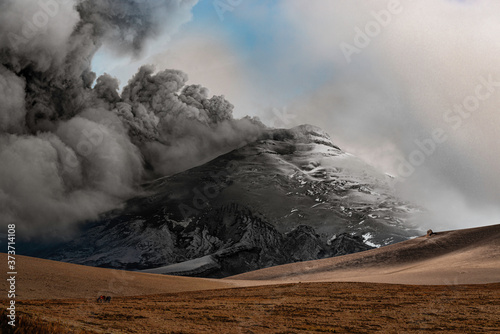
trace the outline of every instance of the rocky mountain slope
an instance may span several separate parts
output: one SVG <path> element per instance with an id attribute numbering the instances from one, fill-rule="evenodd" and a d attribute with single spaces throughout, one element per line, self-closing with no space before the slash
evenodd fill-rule
<path id="1" fill-rule="evenodd" d="M 203 165 L 175 175 L 157 180 L 145 186 L 144 195 L 129 200 L 122 209 L 107 213 L 99 221 L 87 223 L 73 241 L 37 253 L 52 259 L 96 266 L 145 270 L 158 273 L 211 277 L 221 277 L 285 263 L 317 259 L 356 252 L 405 240 L 422 232 L 412 228 L 411 219 L 418 209 L 396 198 L 391 185 L 394 179 L 379 172 L 359 159 L 343 151 L 333 144 L 329 136 L 316 127 L 306 125 L 287 130 L 269 130 L 257 141 L 221 156 Z"/>

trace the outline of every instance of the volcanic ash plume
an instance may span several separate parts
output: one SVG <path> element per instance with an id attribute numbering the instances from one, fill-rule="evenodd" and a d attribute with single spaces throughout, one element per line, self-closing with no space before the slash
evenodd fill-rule
<path id="1" fill-rule="evenodd" d="M 1 1 L 0 6 L 0 221 L 4 224 L 17 223 L 20 236 L 28 238 L 40 234 L 63 235 L 76 222 L 97 218 L 99 213 L 111 209 L 139 191 L 139 185 L 148 178 L 172 174 L 194 166 L 257 138 L 264 126 L 256 118 L 233 119 L 233 106 L 221 96 L 209 97 L 207 89 L 198 85 L 187 85 L 188 75 L 176 70 L 161 70 L 157 72 L 150 66 L 143 66 L 119 94 L 119 81 L 106 74 L 97 78 L 90 66 L 93 55 L 103 45 L 120 53 L 127 52 L 134 56 L 139 55 L 148 40 L 156 36 L 175 33 L 179 25 L 190 19 L 190 10 L 197 1 L 168 0 L 102 1 L 92 0 L 70 1 L 45 0 L 41 1 Z"/>

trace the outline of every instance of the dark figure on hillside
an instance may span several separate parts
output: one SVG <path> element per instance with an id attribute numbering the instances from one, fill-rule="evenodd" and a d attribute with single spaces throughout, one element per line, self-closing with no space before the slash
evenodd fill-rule
<path id="1" fill-rule="evenodd" d="M 429 229 L 427 232 L 427 235 L 425 236 L 429 237 L 431 237 L 429 236 L 436 234 L 431 230 L 433 229 Z"/>

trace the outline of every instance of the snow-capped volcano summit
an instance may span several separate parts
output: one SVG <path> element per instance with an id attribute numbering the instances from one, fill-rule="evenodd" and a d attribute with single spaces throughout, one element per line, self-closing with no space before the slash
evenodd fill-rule
<path id="1" fill-rule="evenodd" d="M 410 220 L 415 208 L 397 198 L 391 186 L 392 179 L 354 156 L 344 152 L 332 142 L 331 138 L 319 128 L 307 125 L 289 129 L 268 130 L 256 141 L 219 157 L 201 166 L 154 181 L 145 186 L 145 194 L 128 201 L 123 209 L 107 213 L 98 221 L 86 224 L 78 238 L 46 253 L 49 258 L 90 265 L 122 268 L 149 269 L 158 267 L 154 272 L 219 277 L 284 263 L 322 258 L 350 253 L 405 240 L 419 233 L 413 229 Z"/>
<path id="2" fill-rule="evenodd" d="M 276 139 L 279 139 L 279 133 L 283 134 L 284 138 L 282 140 L 286 141 L 286 136 L 291 136 L 293 141 L 300 143 L 306 143 L 311 144 L 313 143 L 321 145 L 329 146 L 340 150 L 340 148 L 333 144 L 330 136 L 320 128 L 309 124 L 306 124 L 295 127 L 291 129 L 274 129 L 267 132 Z"/>

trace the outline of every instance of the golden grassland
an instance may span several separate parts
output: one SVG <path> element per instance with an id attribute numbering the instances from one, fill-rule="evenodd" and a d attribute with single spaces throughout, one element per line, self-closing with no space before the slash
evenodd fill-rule
<path id="1" fill-rule="evenodd" d="M 0 333 L 178 333 L 424 333 L 500 333 L 500 224 L 473 229 L 439 232 L 430 237 L 422 237 L 364 252 L 333 258 L 289 264 L 255 271 L 220 280 L 158 275 L 90 267 L 20 256 L 16 256 L 16 268 L 19 272 L 16 281 L 16 328 L 9 327 L 5 311 L 10 300 L 0 299 Z M 94 298 L 102 294 L 113 296 L 111 304 L 98 304 Z M 1 290 L 8 291 L 8 281 L 0 281 Z M 0 261 L 6 261 L 6 254 L 0 254 Z"/>
<path id="2" fill-rule="evenodd" d="M 500 333 L 500 284 L 422 286 L 368 283 L 295 283 L 278 285 L 188 292 L 142 296 L 114 298 L 110 304 L 98 304 L 92 299 L 27 300 L 17 302 L 18 322 L 16 333 L 216 333 L 437 333 Z M 6 316 L 1 314 L 2 333 L 14 333 L 6 325 Z M 5 299 L 1 305 L 7 305 Z"/>

